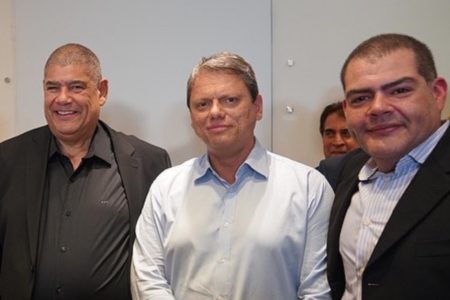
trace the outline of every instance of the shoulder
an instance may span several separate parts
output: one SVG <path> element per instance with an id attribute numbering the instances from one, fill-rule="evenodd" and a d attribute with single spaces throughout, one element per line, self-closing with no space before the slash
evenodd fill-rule
<path id="1" fill-rule="evenodd" d="M 321 172 L 323 173 L 329 171 L 329 170 L 333 170 L 340 167 L 343 163 L 345 161 L 344 157 L 346 156 L 344 155 L 341 156 L 333 157 L 321 160 L 319 163 L 319 164 L 316 169 Z"/>
<path id="2" fill-rule="evenodd" d="M 345 161 L 345 156 L 337 156 L 339 157 L 334 157 L 326 159 L 321 160 L 319 164 L 316 168 L 318 171 L 324 175 L 335 191 L 336 188 L 338 179 L 340 174 L 342 170 L 342 167 Z"/>
<path id="3" fill-rule="evenodd" d="M 178 165 L 166 169 L 155 179 L 154 186 L 158 185 L 162 186 L 167 185 L 171 185 L 174 183 L 181 182 L 179 183 L 187 182 L 192 183 L 191 177 L 193 177 L 193 173 L 195 169 L 196 162 L 198 161 L 198 158 L 192 158 Z"/>
<path id="4" fill-rule="evenodd" d="M 303 174 L 315 173 L 319 173 L 313 168 L 312 167 L 300 162 L 296 161 L 284 156 L 270 152 L 271 151 L 265 151 L 267 152 L 267 156 L 269 160 L 270 167 L 274 167 L 286 170 L 287 171 L 295 172 Z"/>
<path id="5" fill-rule="evenodd" d="M 0 143 L 0 148 L 3 151 L 11 151 L 15 152 L 22 151 L 26 151 L 32 149 L 25 146 L 30 145 L 30 148 L 32 143 L 46 142 L 50 140 L 51 134 L 48 126 L 43 126 L 28 131 L 16 136 L 4 141 Z"/>
<path id="6" fill-rule="evenodd" d="M 343 179 L 353 175 L 357 174 L 362 166 L 369 158 L 369 157 L 362 149 L 358 148 L 342 156 L 325 159 L 320 162 L 316 169 L 323 174 L 334 190 L 336 190 L 338 185 Z"/>
<path id="7" fill-rule="evenodd" d="M 339 166 L 342 169 L 341 174 L 345 174 L 354 173 L 355 171 L 359 172 L 363 165 L 367 162 L 370 157 L 369 155 L 360 148 L 359 148 L 350 152 L 343 156 L 343 158 Z"/>
<path id="8" fill-rule="evenodd" d="M 154 145 L 139 138 L 133 135 L 129 135 L 119 131 L 114 130 L 105 123 L 101 121 L 99 122 L 105 129 L 111 138 L 114 148 L 120 147 L 124 151 L 135 151 L 139 154 L 144 157 L 168 160 L 169 158 L 168 152 L 164 149 L 158 146 Z M 127 146 L 132 146 L 129 150 Z"/>
<path id="9" fill-rule="evenodd" d="M 286 183 L 291 182 L 296 182 L 296 184 L 313 186 L 322 188 L 324 184 L 328 185 L 328 184 L 324 176 L 318 171 L 312 167 L 302 163 L 280 155 L 267 151 L 267 156 L 269 159 L 269 167 L 270 177 L 275 178 L 282 181 Z"/>

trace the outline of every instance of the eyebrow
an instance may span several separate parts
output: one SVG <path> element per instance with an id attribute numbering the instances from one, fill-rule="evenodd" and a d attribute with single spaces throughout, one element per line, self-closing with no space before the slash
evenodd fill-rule
<path id="1" fill-rule="evenodd" d="M 396 86 L 403 83 L 408 82 L 416 82 L 416 80 L 415 78 L 406 76 L 394 81 L 386 83 L 381 86 L 381 90 L 385 91 L 386 90 Z M 358 94 L 369 93 L 373 91 L 373 89 L 369 88 L 363 88 L 361 89 L 353 89 L 346 93 L 346 97 L 348 97 L 354 94 Z"/>
<path id="2" fill-rule="evenodd" d="M 69 85 L 74 84 L 88 84 L 85 81 L 81 80 L 74 80 L 61 82 L 59 81 L 52 81 L 50 80 L 45 82 L 45 85 L 65 85 L 65 84 Z"/>

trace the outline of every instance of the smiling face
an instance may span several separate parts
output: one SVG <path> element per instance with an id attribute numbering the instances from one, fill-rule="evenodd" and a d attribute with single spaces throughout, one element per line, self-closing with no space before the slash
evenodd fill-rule
<path id="1" fill-rule="evenodd" d="M 342 155 L 358 147 L 357 143 L 351 135 L 347 127 L 345 118 L 336 112 L 328 115 L 324 123 L 324 128 L 322 137 L 324 154 L 326 158 Z"/>
<path id="2" fill-rule="evenodd" d="M 428 83 L 418 73 L 414 53 L 407 49 L 399 49 L 380 57 L 356 58 L 349 63 L 345 75 L 345 89 L 346 99 L 344 103 L 344 110 L 349 128 L 353 133 L 361 147 L 372 157 L 380 170 L 386 172 L 393 169 L 398 160 L 428 138 L 441 124 L 440 115 L 445 103 L 447 89 L 447 85 L 444 79 L 439 77 Z"/>
<path id="3" fill-rule="evenodd" d="M 54 136 L 60 141 L 68 143 L 81 143 L 90 140 L 94 132 L 98 122 L 101 106 L 105 103 L 107 94 L 108 86 L 106 80 L 102 80 L 98 83 L 90 77 L 85 65 L 81 64 L 71 64 L 64 66 L 57 64 L 51 64 L 46 68 L 44 82 L 44 104 L 45 116 L 50 129 Z"/>
<path id="4" fill-rule="evenodd" d="M 246 156 L 251 150 L 254 144 L 254 130 L 257 120 L 262 119 L 262 98 L 258 95 L 254 102 L 247 87 L 239 76 L 223 72 L 202 70 L 197 76 L 192 86 L 190 97 L 190 106 L 191 124 L 195 132 L 206 143 L 209 154 L 220 157 L 229 156 Z"/>

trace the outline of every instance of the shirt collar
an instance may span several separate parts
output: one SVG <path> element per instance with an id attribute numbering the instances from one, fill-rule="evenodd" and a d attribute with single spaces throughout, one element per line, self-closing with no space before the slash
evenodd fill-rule
<path id="1" fill-rule="evenodd" d="M 95 132 L 87 153 L 83 159 L 88 159 L 94 157 L 98 158 L 102 160 L 110 165 L 112 164 L 112 158 L 110 154 L 111 152 L 111 144 L 110 139 L 104 128 L 101 126 L 97 125 Z M 49 152 L 49 158 L 52 158 L 55 154 L 63 155 L 59 149 L 58 145 L 54 136 L 52 137 Z"/>
<path id="2" fill-rule="evenodd" d="M 417 146 L 406 155 L 400 159 L 395 168 L 394 173 L 401 169 L 402 169 L 413 163 L 419 164 L 423 164 L 437 144 L 438 143 L 449 126 L 449 121 L 447 120 L 430 136 L 423 142 Z M 377 174 L 381 175 L 374 163 L 371 158 L 365 165 L 364 165 L 359 174 L 358 177 L 360 181 L 366 181 L 378 177 Z"/>
<path id="3" fill-rule="evenodd" d="M 236 182 L 240 181 L 239 179 L 249 172 L 253 173 L 257 176 L 267 179 L 269 172 L 269 161 L 268 156 L 266 150 L 262 146 L 256 138 L 255 145 L 246 159 L 238 169 L 236 173 Z M 205 153 L 195 161 L 194 168 L 194 180 L 195 184 L 204 182 L 209 180 L 213 177 L 215 177 L 221 181 L 224 182 L 211 166 L 207 153 Z"/>
<path id="4" fill-rule="evenodd" d="M 408 155 L 409 155 L 415 159 L 418 163 L 423 164 L 430 154 L 442 137 L 447 129 L 449 125 L 449 121 L 445 121 L 431 136 L 422 143 L 412 150 Z"/>

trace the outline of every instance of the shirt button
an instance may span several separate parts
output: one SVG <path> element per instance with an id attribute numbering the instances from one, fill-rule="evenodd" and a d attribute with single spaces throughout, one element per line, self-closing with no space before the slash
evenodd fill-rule
<path id="1" fill-rule="evenodd" d="M 61 246 L 60 249 L 60 251 L 64 253 L 65 252 L 67 251 L 67 247 L 65 246 Z"/>
<path id="2" fill-rule="evenodd" d="M 225 222 L 223 226 L 224 228 L 228 228 L 230 225 L 230 223 L 229 222 Z"/>
<path id="3" fill-rule="evenodd" d="M 223 258 L 219 260 L 219 264 L 223 264 L 227 261 L 225 260 L 227 259 Z"/>
<path id="4" fill-rule="evenodd" d="M 372 222 L 371 221 L 369 218 L 365 218 L 363 221 L 363 225 L 366 226 L 370 226 Z"/>
<path id="5" fill-rule="evenodd" d="M 71 215 L 71 211 L 69 210 L 65 212 L 65 216 L 70 217 Z"/>
<path id="6" fill-rule="evenodd" d="M 58 294 L 62 292 L 62 286 L 58 286 L 57 288 L 56 286 L 56 293 L 58 293 Z"/>

